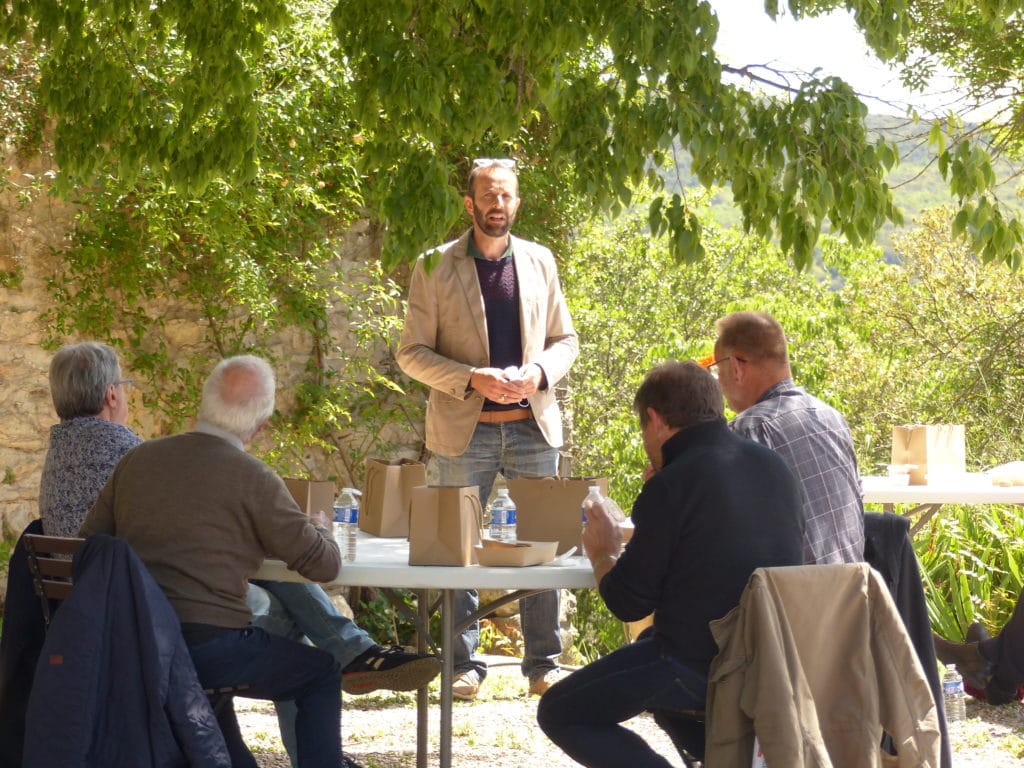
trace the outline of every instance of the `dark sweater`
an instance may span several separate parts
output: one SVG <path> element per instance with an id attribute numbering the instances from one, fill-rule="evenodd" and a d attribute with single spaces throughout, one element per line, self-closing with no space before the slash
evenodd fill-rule
<path id="1" fill-rule="evenodd" d="M 681 430 L 663 444 L 664 467 L 645 484 L 631 511 L 635 531 L 623 555 L 600 583 L 600 593 L 611 611 L 623 621 L 634 621 L 654 612 L 654 629 L 671 653 L 686 661 L 708 665 L 717 650 L 707 622 L 721 617 L 738 604 L 739 598 L 754 568 L 803 564 L 803 517 L 799 485 L 784 462 L 775 452 L 731 432 L 722 418 Z"/>
<path id="2" fill-rule="evenodd" d="M 81 535 L 105 533 L 127 540 L 167 595 L 181 621 L 239 628 L 250 623 L 251 613 L 246 603 L 247 583 L 267 555 L 278 558 L 310 580 L 327 581 L 337 576 L 340 564 L 339 548 L 330 536 L 322 536 L 299 508 L 282 481 L 266 464 L 221 438 L 197 431 L 145 442 L 126 454 L 114 471 L 82 526 Z"/>

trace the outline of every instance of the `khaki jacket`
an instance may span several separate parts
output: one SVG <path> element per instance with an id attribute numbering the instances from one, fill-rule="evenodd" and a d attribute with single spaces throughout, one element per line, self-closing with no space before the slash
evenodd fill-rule
<path id="1" fill-rule="evenodd" d="M 458 239 L 419 257 L 410 282 L 407 312 L 396 361 L 405 373 L 431 387 L 426 414 L 426 447 L 445 456 L 461 456 L 470 442 L 485 400 L 468 386 L 473 370 L 490 365 L 485 309 L 473 257 L 466 252 L 471 229 Z M 578 339 L 560 286 L 554 257 L 548 249 L 533 242 L 511 237 L 519 289 L 523 363 L 537 363 L 545 372 L 547 387 L 528 398 L 533 415 L 549 444 L 558 448 L 563 442 L 561 415 L 553 390 L 578 355 Z M 439 262 L 429 274 L 423 260 L 439 258 Z"/>
<path id="2" fill-rule="evenodd" d="M 919 661 L 883 582 L 867 563 L 756 569 L 736 609 L 710 625 L 720 650 L 711 665 L 707 701 L 708 724 L 706 764 L 715 768 L 750 767 L 755 730 L 767 765 L 794 768 L 826 766 L 866 768 L 884 765 L 929 768 L 939 765 L 940 737 L 935 705 Z M 892 736 L 899 758 L 884 760 L 879 747 L 883 728 Z"/>

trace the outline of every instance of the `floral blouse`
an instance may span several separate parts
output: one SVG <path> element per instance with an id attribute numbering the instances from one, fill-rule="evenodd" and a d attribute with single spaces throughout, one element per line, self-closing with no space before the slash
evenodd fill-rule
<path id="1" fill-rule="evenodd" d="M 143 440 L 125 425 L 95 417 L 77 417 L 51 426 L 49 450 L 46 455 L 40 484 L 39 505 L 44 531 L 47 535 L 76 536 L 79 528 L 110 474 L 123 455 Z"/>

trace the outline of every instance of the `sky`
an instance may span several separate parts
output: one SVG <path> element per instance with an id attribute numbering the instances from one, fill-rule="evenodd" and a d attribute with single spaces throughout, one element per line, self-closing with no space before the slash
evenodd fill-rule
<path id="1" fill-rule="evenodd" d="M 931 95 L 911 94 L 902 88 L 896 75 L 871 52 L 850 15 L 844 11 L 836 11 L 826 16 L 794 21 L 787 11 L 774 23 L 764 11 L 763 0 L 710 0 L 719 19 L 720 27 L 716 50 L 723 63 L 735 66 L 766 64 L 773 67 L 808 72 L 820 67 L 824 74 L 840 76 L 857 91 L 872 113 L 881 114 L 905 115 L 907 103 L 912 103 L 924 114 L 932 110 L 940 111 L 949 99 L 940 95 L 949 91 L 953 85 L 947 77 L 934 81 Z"/>

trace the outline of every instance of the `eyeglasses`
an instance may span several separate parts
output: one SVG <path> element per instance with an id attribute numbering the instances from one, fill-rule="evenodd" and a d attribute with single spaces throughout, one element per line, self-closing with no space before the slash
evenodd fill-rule
<path id="1" fill-rule="evenodd" d="M 724 361 L 734 359 L 742 363 L 748 362 L 747 359 L 736 356 L 726 356 L 715 360 L 714 360 L 704 365 L 705 368 L 716 380 L 719 376 L 718 366 Z"/>
<path id="2" fill-rule="evenodd" d="M 514 170 L 516 167 L 516 160 L 511 158 L 475 158 L 472 163 L 473 169 L 482 168 L 486 168 L 496 166 L 503 168 Z"/>
<path id="3" fill-rule="evenodd" d="M 112 386 L 122 386 L 126 392 L 130 391 L 134 384 L 134 379 L 122 379 L 117 381 L 113 382 Z"/>

